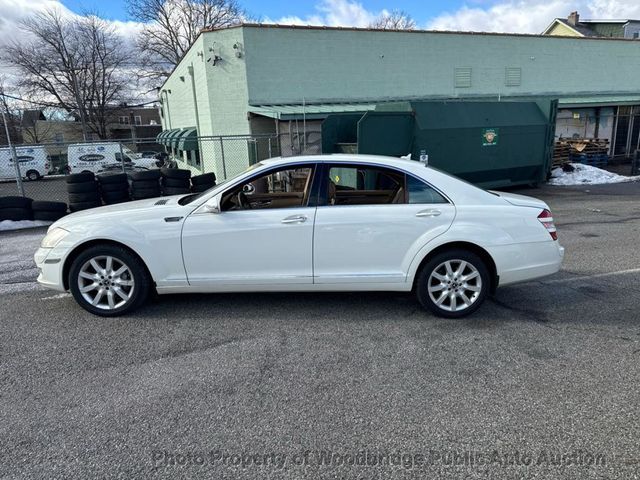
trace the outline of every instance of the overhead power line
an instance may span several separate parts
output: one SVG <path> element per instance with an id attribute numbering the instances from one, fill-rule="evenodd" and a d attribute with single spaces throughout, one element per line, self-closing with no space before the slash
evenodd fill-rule
<path id="1" fill-rule="evenodd" d="M 35 105 L 45 107 L 60 108 L 62 107 L 58 104 L 46 102 L 40 102 L 26 99 L 8 94 L 0 92 L 0 96 L 11 99 Z M 140 107 L 156 103 L 158 103 L 158 100 L 153 100 L 149 101 L 135 104 L 117 105 L 113 108 L 133 108 Z"/>

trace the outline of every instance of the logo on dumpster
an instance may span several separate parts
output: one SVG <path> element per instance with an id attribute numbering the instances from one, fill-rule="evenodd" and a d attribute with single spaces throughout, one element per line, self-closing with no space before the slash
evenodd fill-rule
<path id="1" fill-rule="evenodd" d="M 492 146 L 497 145 L 498 141 L 498 128 L 486 128 L 488 129 L 483 129 L 482 134 L 482 146 Z"/>

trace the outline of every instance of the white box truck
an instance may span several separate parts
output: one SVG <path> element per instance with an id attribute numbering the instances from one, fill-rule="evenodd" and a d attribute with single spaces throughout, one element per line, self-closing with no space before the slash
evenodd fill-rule
<path id="1" fill-rule="evenodd" d="M 38 180 L 47 174 L 50 166 L 49 161 L 49 157 L 45 148 L 41 146 L 15 146 L 18 161 L 21 175 L 24 179 L 33 180 Z M 15 179 L 16 175 L 12 153 L 10 148 L 0 148 L 0 178 L 5 180 L 8 179 Z"/>
<path id="2" fill-rule="evenodd" d="M 68 159 L 69 173 L 78 173 L 86 171 L 97 173 L 115 170 L 122 167 L 121 152 L 119 143 L 85 143 L 83 144 L 73 144 L 68 146 L 67 155 Z M 152 158 L 140 158 L 136 153 L 123 146 L 124 162 L 125 170 L 158 168 L 157 160 Z"/>

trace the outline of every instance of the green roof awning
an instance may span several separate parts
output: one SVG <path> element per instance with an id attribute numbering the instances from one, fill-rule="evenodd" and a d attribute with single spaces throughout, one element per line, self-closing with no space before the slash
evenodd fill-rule
<path id="1" fill-rule="evenodd" d="M 289 104 L 283 105 L 265 105 L 249 106 L 249 112 L 255 114 L 281 120 L 308 119 L 325 119 L 329 114 L 340 113 L 363 113 L 375 109 L 376 103 L 335 103 L 333 104 L 311 104 L 303 105 L 299 104 L 293 105 Z"/>
<path id="2" fill-rule="evenodd" d="M 173 129 L 168 133 L 164 140 L 165 145 L 166 145 L 172 148 L 177 148 L 178 139 L 182 131 L 182 129 Z"/>
<path id="3" fill-rule="evenodd" d="M 157 143 L 162 144 L 164 143 L 163 140 L 166 135 L 169 131 L 168 130 L 164 130 L 159 133 L 156 138 Z"/>
<path id="4" fill-rule="evenodd" d="M 628 95 L 600 95 L 577 97 L 565 97 L 559 99 L 559 108 L 567 108 L 572 107 L 576 108 L 580 107 L 603 106 L 634 105 L 640 105 L 640 94 L 630 94 Z"/>
<path id="5" fill-rule="evenodd" d="M 185 151 L 192 151 L 199 150 L 199 147 L 196 128 L 188 128 L 181 131 L 181 133 L 178 138 L 177 146 L 178 150 Z"/>

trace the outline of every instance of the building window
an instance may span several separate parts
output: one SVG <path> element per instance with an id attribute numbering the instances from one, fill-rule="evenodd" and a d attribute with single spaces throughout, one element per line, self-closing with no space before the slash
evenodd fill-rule
<path id="1" fill-rule="evenodd" d="M 636 39 L 640 38 L 640 32 L 634 32 L 633 34 L 633 38 Z"/>
<path id="2" fill-rule="evenodd" d="M 119 116 L 118 119 L 119 124 L 127 125 L 130 123 L 129 118 L 128 116 Z"/>
<path id="3" fill-rule="evenodd" d="M 141 116 L 134 116 L 134 124 L 137 125 L 142 125 L 142 123 Z"/>
<path id="4" fill-rule="evenodd" d="M 64 142 L 64 134 L 61 132 L 56 132 L 54 135 L 54 142 L 60 144 Z"/>
<path id="5" fill-rule="evenodd" d="M 183 154 L 183 158 L 184 160 L 186 156 L 186 163 L 191 166 L 193 166 L 197 168 L 201 167 L 199 151 L 195 150 L 193 151 L 184 151 Z"/>

